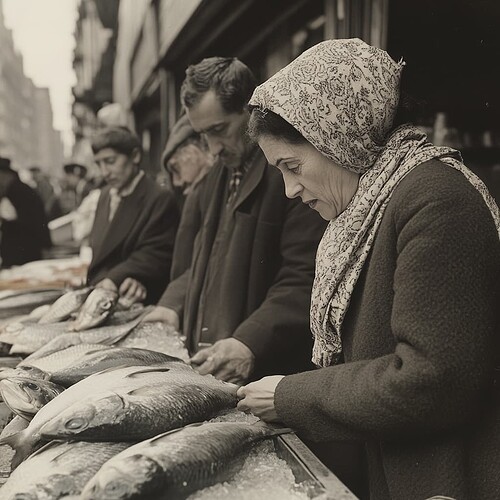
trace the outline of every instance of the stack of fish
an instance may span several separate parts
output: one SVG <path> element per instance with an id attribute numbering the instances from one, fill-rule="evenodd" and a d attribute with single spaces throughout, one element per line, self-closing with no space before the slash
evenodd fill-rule
<path id="1" fill-rule="evenodd" d="M 32 353 L 15 367 L 0 371 L 0 394 L 16 416 L 0 435 L 0 445 L 9 445 L 15 452 L 12 461 L 13 472 L 0 491 L 0 499 L 37 498 L 55 499 L 80 496 L 86 499 L 151 498 L 184 498 L 197 489 L 228 479 L 239 469 L 246 453 L 258 441 L 283 432 L 261 423 L 252 425 L 242 422 L 206 423 L 210 419 L 237 406 L 236 385 L 220 381 L 209 375 L 201 375 L 181 359 L 155 350 L 109 345 L 123 339 L 139 325 L 145 310 L 110 314 L 116 303 L 115 297 L 86 289 L 71 292 L 57 300 L 39 316 L 40 320 L 11 325 L 0 334 L 0 341 L 8 342 L 20 352 Z M 79 315 L 74 322 L 67 320 L 79 309 Z M 88 329 L 79 332 L 82 324 Z"/>

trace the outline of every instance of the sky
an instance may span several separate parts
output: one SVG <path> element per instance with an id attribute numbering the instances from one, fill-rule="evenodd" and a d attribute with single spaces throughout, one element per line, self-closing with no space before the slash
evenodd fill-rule
<path id="1" fill-rule="evenodd" d="M 5 25 L 13 31 L 14 44 L 23 56 L 25 75 L 32 79 L 36 86 L 49 88 L 54 116 L 54 128 L 61 131 L 66 155 L 70 154 L 74 139 L 71 128 L 71 107 L 73 100 L 71 88 L 76 82 L 72 66 L 73 52 L 75 43 L 74 37 L 78 0 L 0 0 L 3 6 Z"/>

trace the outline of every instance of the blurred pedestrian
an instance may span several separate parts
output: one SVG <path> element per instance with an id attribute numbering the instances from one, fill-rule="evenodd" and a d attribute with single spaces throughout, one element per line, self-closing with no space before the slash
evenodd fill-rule
<path id="1" fill-rule="evenodd" d="M 50 221 L 62 215 L 62 211 L 59 202 L 59 200 L 47 175 L 43 173 L 40 167 L 36 166 L 29 167 L 29 169 L 35 189 L 42 200 L 47 218 Z"/>
<path id="2" fill-rule="evenodd" d="M 41 259 L 43 255 L 42 251 L 49 248 L 51 244 L 50 234 L 42 200 L 35 190 L 20 180 L 18 174 L 11 168 L 9 159 L 0 157 L 0 247 L 1 267 L 7 267 L 23 264 L 30 261 Z"/>
<path id="3" fill-rule="evenodd" d="M 64 174 L 62 182 L 62 188 L 60 196 L 60 202 L 62 213 L 65 214 L 70 212 L 76 209 L 93 188 L 92 184 L 86 179 L 87 169 L 85 166 L 77 163 L 68 163 L 63 166 Z"/>

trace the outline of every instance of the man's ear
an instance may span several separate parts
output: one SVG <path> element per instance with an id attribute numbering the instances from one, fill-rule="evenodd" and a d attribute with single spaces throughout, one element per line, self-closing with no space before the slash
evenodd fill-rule
<path id="1" fill-rule="evenodd" d="M 139 165 L 141 161 L 142 155 L 142 154 L 139 148 L 135 148 L 132 152 L 131 157 L 133 163 L 137 165 Z"/>

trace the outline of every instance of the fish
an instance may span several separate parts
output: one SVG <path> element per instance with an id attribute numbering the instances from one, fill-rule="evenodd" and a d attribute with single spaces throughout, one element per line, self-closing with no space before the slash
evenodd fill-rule
<path id="1" fill-rule="evenodd" d="M 16 451 L 12 461 L 12 468 L 17 467 L 26 457 L 30 455 L 40 441 L 43 441 L 40 430 L 44 425 L 57 417 L 75 403 L 100 397 L 103 392 L 118 391 L 126 392 L 127 388 L 140 387 L 145 384 L 165 383 L 165 377 L 154 377 L 154 373 L 145 380 L 138 374 L 135 378 L 133 373 L 148 369 L 141 367 L 124 367 L 108 369 L 90 376 L 75 384 L 55 397 L 39 410 L 25 430 L 17 434 L 0 439 L 0 445 L 7 444 Z M 182 363 L 172 363 L 170 369 L 194 371 L 190 366 Z M 160 368 L 166 369 L 164 366 Z"/>
<path id="2" fill-rule="evenodd" d="M 41 324 L 54 323 L 68 319 L 72 314 L 80 308 L 93 289 L 93 287 L 87 287 L 70 291 L 58 298 L 40 318 L 38 322 Z"/>
<path id="3" fill-rule="evenodd" d="M 1 500 L 38 499 L 44 499 L 77 498 L 85 485 L 97 472 L 103 464 L 115 455 L 129 447 L 130 443 L 103 442 L 99 443 L 77 442 L 50 442 L 33 454 L 13 472 L 0 490 L 0 496 Z"/>
<path id="4" fill-rule="evenodd" d="M 0 319 L 3 319 L 18 315 L 29 314 L 32 310 L 41 305 L 52 303 L 64 293 L 64 290 L 60 288 L 48 288 L 46 289 L 12 292 L 0 298 Z"/>
<path id="5" fill-rule="evenodd" d="M 110 385 L 99 393 L 87 394 L 44 424 L 40 429 L 40 435 L 45 439 L 107 441 L 135 441 L 148 438 L 165 431 L 181 427 L 190 423 L 204 421 L 221 412 L 235 407 L 237 402 L 236 393 L 238 386 L 221 381 L 210 375 L 200 375 L 188 365 L 174 362 L 170 364 L 151 367 L 127 367 L 116 369 L 115 374 L 120 373 L 122 377 L 118 385 Z M 79 384 L 89 381 L 90 376 Z"/>
<path id="6" fill-rule="evenodd" d="M 167 498 L 171 500 L 181 500 L 198 490 L 233 478 L 243 465 L 246 457 L 253 446 L 263 440 L 280 434 L 292 432 L 287 428 L 276 428 L 261 421 L 254 424 L 238 422 L 226 422 L 193 424 L 180 429 L 164 433 L 131 446 L 106 462 L 92 479 L 91 478 L 81 493 L 81 500 L 94 500 L 101 499 L 114 500 L 134 498 L 139 499 Z"/>
<path id="7" fill-rule="evenodd" d="M 118 293 L 114 291 L 102 288 L 95 288 L 88 296 L 82 306 L 76 318 L 72 324 L 72 330 L 77 331 L 86 330 L 101 324 L 105 321 L 112 312 L 118 300 Z"/>
<path id="8" fill-rule="evenodd" d="M 178 358 L 146 349 L 126 348 L 122 348 L 110 346 L 102 348 L 100 347 L 95 350 L 89 350 L 77 360 L 61 369 L 49 370 L 51 381 L 64 387 L 68 387 L 93 374 L 112 367 L 125 366 L 144 366 L 164 364 L 175 362 L 184 362 Z"/>
<path id="9" fill-rule="evenodd" d="M 138 325 L 141 319 L 141 314 L 146 314 L 151 308 L 146 308 L 142 311 L 129 311 L 125 313 L 116 314 L 110 317 L 105 324 L 82 332 L 71 332 L 71 325 L 69 321 L 51 324 L 39 324 L 35 323 L 25 324 L 11 324 L 0 336 L 0 342 L 11 344 L 10 354 L 21 353 L 30 355 L 36 352 L 34 358 L 44 356 L 70 346 L 85 343 L 114 343 L 125 337 L 130 331 Z"/>
<path id="10" fill-rule="evenodd" d="M 0 392 L 5 403 L 14 413 L 30 421 L 38 411 L 46 404 L 66 389 L 62 386 L 46 380 L 40 380 L 24 377 L 12 377 L 0 381 Z"/>
<path id="11" fill-rule="evenodd" d="M 50 380 L 50 374 L 46 371 L 34 366 L 24 365 L 18 364 L 15 368 L 10 368 L 0 369 L 0 381 L 6 379 L 14 377 L 25 377 L 40 380 Z"/>

